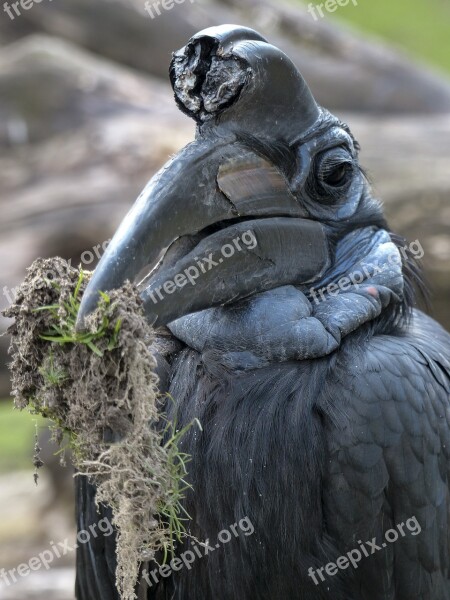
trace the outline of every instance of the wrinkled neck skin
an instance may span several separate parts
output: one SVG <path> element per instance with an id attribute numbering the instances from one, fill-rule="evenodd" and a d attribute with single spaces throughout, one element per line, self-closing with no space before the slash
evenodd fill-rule
<path id="1" fill-rule="evenodd" d="M 230 368 L 243 370 L 263 367 L 273 362 L 319 358 L 327 355 L 338 349 L 343 339 L 358 328 L 384 314 L 390 327 L 398 323 L 403 298 L 404 282 L 400 252 L 387 231 L 373 226 L 368 226 L 350 232 L 338 242 L 333 250 L 334 258 L 332 266 L 313 287 L 286 285 L 241 300 L 234 304 L 205 310 L 182 317 L 169 324 L 170 331 L 188 346 L 202 353 L 212 351 L 221 355 L 220 361 Z"/>

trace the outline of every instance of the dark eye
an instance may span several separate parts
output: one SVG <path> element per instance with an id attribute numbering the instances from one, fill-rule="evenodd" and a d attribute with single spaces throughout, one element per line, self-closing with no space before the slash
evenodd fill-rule
<path id="1" fill-rule="evenodd" d="M 324 152 L 316 157 L 315 174 L 319 184 L 324 184 L 331 187 L 336 188 L 344 186 L 351 178 L 353 171 L 353 159 L 349 152 L 344 148 L 338 147 Z"/>
<path id="2" fill-rule="evenodd" d="M 335 187 L 339 187 L 343 185 L 347 182 L 348 178 L 351 173 L 352 169 L 352 165 L 347 163 L 342 163 L 329 169 L 329 172 L 323 174 L 323 182 L 327 185 Z"/>
<path id="3" fill-rule="evenodd" d="M 306 191 L 311 198 L 321 203 L 328 204 L 333 204 L 340 201 L 347 190 L 349 185 L 352 180 L 355 168 L 354 158 L 346 147 L 336 147 L 322 152 L 317 155 L 314 160 L 312 169 L 307 180 Z"/>

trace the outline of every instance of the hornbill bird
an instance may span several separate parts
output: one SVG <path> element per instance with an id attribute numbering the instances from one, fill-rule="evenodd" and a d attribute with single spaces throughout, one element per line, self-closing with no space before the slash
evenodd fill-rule
<path id="1" fill-rule="evenodd" d="M 256 32 L 242 26 L 226 25 L 203 30 L 173 55 L 169 74 L 178 107 L 197 122 L 196 139 L 167 163 L 148 184 L 120 226 L 86 288 L 79 314 L 80 327 L 97 302 L 99 292 L 119 287 L 126 280 L 139 281 L 144 308 L 158 335 L 155 342 L 161 391 L 174 398 L 166 409 L 181 427 L 198 417 L 204 430 L 189 430 L 182 448 L 192 456 L 184 505 L 190 516 L 189 534 L 211 545 L 206 555 L 163 576 L 142 578 L 137 590 L 138 598 L 188 600 L 450 600 L 449 565 L 450 337 L 437 323 L 413 306 L 421 277 L 414 257 L 401 237 L 390 232 L 358 160 L 358 146 L 347 125 L 319 106 L 291 59 Z M 76 586 L 78 600 L 110 600 L 117 597 L 114 581 L 114 538 L 94 539 L 78 549 Z M 83 530 L 109 512 L 95 512 L 93 484 L 77 478 L 77 526 Z M 252 524 L 252 534 L 241 532 L 228 544 L 214 544 L 219 532 L 245 519 Z M 179 556 L 194 544 L 189 537 L 177 550 Z"/>

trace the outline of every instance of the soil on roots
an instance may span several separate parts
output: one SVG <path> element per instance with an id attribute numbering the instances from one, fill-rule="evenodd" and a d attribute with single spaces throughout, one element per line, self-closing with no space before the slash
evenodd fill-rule
<path id="1" fill-rule="evenodd" d="M 168 523 L 161 515 L 179 514 L 173 492 L 184 478 L 186 457 L 161 441 L 168 427 L 163 421 L 155 371 L 155 359 L 150 350 L 154 334 L 145 319 L 137 289 L 129 283 L 101 297 L 97 311 L 88 319 L 86 332 L 77 333 L 74 327 L 79 301 L 91 275 L 73 268 L 64 259 L 37 259 L 29 269 L 25 280 L 19 289 L 14 304 L 3 313 L 15 321 L 8 331 L 12 337 L 10 352 L 13 394 L 17 409 L 25 408 L 49 418 L 56 424 L 56 436 L 61 443 L 64 431 L 69 433 L 75 466 L 79 472 L 88 475 L 97 487 L 97 501 L 112 506 L 117 534 L 117 584 L 121 597 L 127 600 L 135 597 L 134 591 L 140 563 L 152 557 L 157 550 L 171 548 L 173 544 L 173 523 Z"/>

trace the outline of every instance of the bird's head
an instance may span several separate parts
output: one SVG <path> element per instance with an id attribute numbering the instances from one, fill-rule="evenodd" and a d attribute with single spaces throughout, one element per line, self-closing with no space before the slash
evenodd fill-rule
<path id="1" fill-rule="evenodd" d="M 303 316 L 324 320 L 323 312 L 356 309 L 354 324 L 369 321 L 388 309 L 395 316 L 405 305 L 404 262 L 386 226 L 379 203 L 373 199 L 368 182 L 358 162 L 358 145 L 347 126 L 317 104 L 303 77 L 289 58 L 252 29 L 227 25 L 204 30 L 191 38 L 186 46 L 174 54 L 169 74 L 179 108 L 197 121 L 197 139 L 178 153 L 153 177 L 121 224 L 99 264 L 84 295 L 79 314 L 79 323 L 96 307 L 99 292 L 117 288 L 127 280 L 136 281 L 148 272 L 141 285 L 146 315 L 156 325 L 175 323 L 176 334 L 183 337 L 182 328 L 192 326 L 192 319 L 182 320 L 185 315 L 208 313 L 216 320 L 220 313 L 209 311 L 215 307 L 241 306 L 245 299 L 264 298 L 272 308 L 280 301 L 296 302 L 291 293 L 298 294 L 312 306 Z M 347 285 L 340 296 L 329 293 L 329 287 L 359 271 L 357 281 Z M 345 335 L 356 327 L 346 324 L 340 334 Z M 322 306 L 314 307 L 318 295 Z"/>

